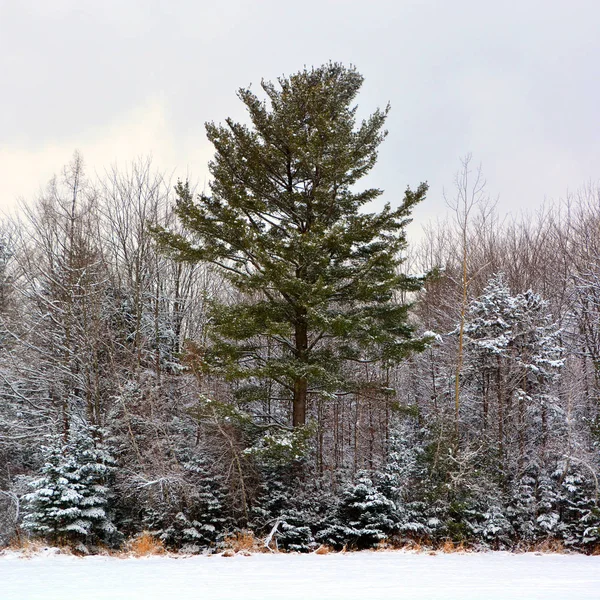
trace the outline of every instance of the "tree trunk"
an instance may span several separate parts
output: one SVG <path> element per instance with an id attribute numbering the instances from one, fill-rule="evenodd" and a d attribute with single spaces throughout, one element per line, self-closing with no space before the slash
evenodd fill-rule
<path id="1" fill-rule="evenodd" d="M 502 376 L 502 367 L 499 355 L 497 358 L 497 383 L 498 417 L 498 432 L 499 454 L 502 471 L 504 471 L 504 394 Z"/>
<path id="2" fill-rule="evenodd" d="M 527 393 L 527 370 L 524 370 L 523 374 L 522 385 L 523 392 L 519 397 L 519 417 L 518 421 L 519 431 L 518 435 L 519 439 L 519 456 L 518 467 L 520 472 L 522 470 L 525 458 L 525 397 Z"/>
<path id="3" fill-rule="evenodd" d="M 307 382 L 306 378 L 300 378 L 295 381 L 294 389 L 293 410 L 293 427 L 296 427 L 304 425 L 306 421 L 306 410 L 307 388 Z"/>
<path id="4" fill-rule="evenodd" d="M 303 426 L 306 421 L 306 411 L 308 382 L 305 376 L 298 376 L 294 383 L 293 412 L 293 427 Z M 300 363 L 307 363 L 308 337 L 308 330 L 305 312 L 301 313 L 303 314 L 298 315 L 295 326 L 295 333 L 296 357 Z"/>

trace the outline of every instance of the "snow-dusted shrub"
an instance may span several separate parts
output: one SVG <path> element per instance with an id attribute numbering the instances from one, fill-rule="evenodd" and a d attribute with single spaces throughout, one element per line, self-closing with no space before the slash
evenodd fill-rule
<path id="1" fill-rule="evenodd" d="M 394 531 L 396 523 L 395 515 L 396 509 L 394 502 L 385 497 L 375 486 L 366 472 L 359 472 L 356 482 L 347 484 L 343 490 L 338 504 L 332 517 L 318 533 L 316 537 L 319 542 L 330 545 L 336 548 L 347 546 L 359 549 L 374 547 L 381 541 L 389 537 Z"/>
<path id="2" fill-rule="evenodd" d="M 23 527 L 33 535 L 45 538 L 54 543 L 79 543 L 114 542 L 117 536 L 117 531 L 108 513 L 108 489 L 105 484 L 110 472 L 110 458 L 105 448 L 100 444 L 96 444 L 88 429 L 73 433 L 70 443 L 64 445 L 58 437 L 51 438 L 48 445 L 41 448 L 44 462 L 39 476 L 31 482 L 32 491 L 24 496 L 25 512 Z"/>

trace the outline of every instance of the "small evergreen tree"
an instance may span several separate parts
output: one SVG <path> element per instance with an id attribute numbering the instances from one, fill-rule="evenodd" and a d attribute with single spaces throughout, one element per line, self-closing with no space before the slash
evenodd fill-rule
<path id="1" fill-rule="evenodd" d="M 563 525 L 560 518 L 560 492 L 557 488 L 555 480 L 544 469 L 539 474 L 537 489 L 537 511 L 538 515 L 536 519 L 539 539 L 552 538 L 558 538 L 562 537 Z"/>
<path id="2" fill-rule="evenodd" d="M 289 551 L 304 552 L 308 551 L 315 546 L 315 540 L 312 531 L 311 525 L 315 524 L 314 514 L 306 506 L 299 509 L 293 507 L 281 513 L 280 532 L 277 536 L 277 540 L 278 546 Z"/>
<path id="3" fill-rule="evenodd" d="M 305 552 L 311 549 L 315 544 L 313 530 L 319 519 L 319 505 L 323 495 L 323 490 L 318 489 L 316 481 L 307 482 L 297 477 L 298 473 L 307 471 L 307 455 L 309 451 L 307 440 L 310 429 L 306 428 L 288 432 L 268 433 L 260 437 L 258 441 L 249 451 L 254 457 L 262 479 L 256 504 L 253 508 L 252 526 L 257 532 L 267 535 L 276 526 L 273 538 L 278 548 L 292 551 Z"/>
<path id="4" fill-rule="evenodd" d="M 198 544 L 202 546 L 212 546 L 226 533 L 228 523 L 225 513 L 225 492 L 223 486 L 222 477 L 214 473 L 214 470 L 210 468 L 207 457 L 202 455 L 196 455 L 183 465 L 186 471 L 192 474 L 195 487 L 191 502 L 193 518 L 193 526 L 196 532 L 194 536 L 193 544 Z M 191 539 L 186 543 L 192 543 Z"/>
<path id="5" fill-rule="evenodd" d="M 317 534 L 317 539 L 338 548 L 349 545 L 358 549 L 370 548 L 388 537 L 394 532 L 396 521 L 395 517 L 396 507 L 394 503 L 383 495 L 375 486 L 366 472 L 360 472 L 355 483 L 349 483 L 343 490 L 337 507 L 333 516 L 326 522 L 326 526 Z"/>
<path id="6" fill-rule="evenodd" d="M 109 507 L 111 494 L 110 495 L 109 481 L 115 468 L 113 458 L 107 446 L 100 441 L 101 431 L 91 427 L 85 426 L 74 433 L 72 441 L 67 450 L 77 465 L 77 469 L 73 476 L 81 486 L 81 499 L 79 505 L 81 512 L 81 519 L 88 523 L 88 539 L 110 543 L 117 542 L 119 537 L 117 530 L 111 519 Z"/>
<path id="7" fill-rule="evenodd" d="M 276 547 L 280 549 L 297 552 L 306 552 L 314 548 L 316 544 L 313 533 L 319 521 L 318 500 L 319 491 L 314 489 L 311 485 L 301 485 L 291 472 L 286 473 L 279 470 L 263 471 L 264 480 L 261 486 L 261 493 L 253 510 L 252 528 L 259 533 L 266 536 L 275 528 L 273 538 Z"/>
<path id="8" fill-rule="evenodd" d="M 561 520 L 563 524 L 562 532 L 565 545 L 569 547 L 589 550 L 595 547 L 600 540 L 600 510 L 597 505 L 596 491 L 594 483 L 590 482 L 584 477 L 584 473 L 574 466 L 560 465 L 563 469 L 559 479 L 561 491 Z"/>
<path id="9" fill-rule="evenodd" d="M 216 546 L 225 536 L 231 525 L 226 513 L 226 494 L 221 476 L 215 473 L 210 464 L 208 456 L 201 454 L 192 454 L 183 450 L 181 458 L 183 470 L 179 493 L 172 497 L 167 502 L 163 497 L 158 503 L 155 497 L 146 509 L 144 522 L 155 536 L 159 537 L 169 548 L 187 553 L 196 553 Z"/>
<path id="10" fill-rule="evenodd" d="M 31 483 L 33 491 L 25 496 L 26 512 L 23 523 L 23 528 L 36 536 L 46 538 L 52 543 L 75 542 L 86 538 L 90 532 L 90 524 L 82 515 L 81 503 L 84 497 L 84 485 L 79 482 L 78 466 L 73 457 L 66 454 L 66 448 L 60 444 L 59 438 L 50 439 L 50 444 L 41 448 L 44 463 L 41 469 L 40 476 Z"/>
<path id="11" fill-rule="evenodd" d="M 416 491 L 424 482 L 427 476 L 424 467 L 422 457 L 423 452 L 421 443 L 413 427 L 405 423 L 398 423 L 392 428 L 386 463 L 381 471 L 375 475 L 377 487 L 385 497 L 393 502 L 396 508 L 394 515 L 395 523 L 394 527 L 398 532 L 409 538 L 423 538 L 431 536 L 436 524 L 427 504 L 423 500 L 422 495 L 424 491 L 421 486 L 420 494 Z"/>
<path id="12" fill-rule="evenodd" d="M 516 539 L 521 542 L 531 543 L 536 539 L 537 531 L 537 525 L 536 480 L 534 472 L 526 472 L 519 477 L 514 483 L 512 489 L 510 498 L 507 509 L 507 514 L 516 535 Z"/>
<path id="13" fill-rule="evenodd" d="M 502 502 L 496 499 L 491 498 L 488 502 L 488 506 L 482 515 L 483 518 L 477 532 L 481 537 L 483 541 L 494 549 L 500 549 L 510 547 L 514 532 L 505 508 Z"/>
<path id="14" fill-rule="evenodd" d="M 25 496 L 26 508 L 23 527 L 36 536 L 43 537 L 54 543 L 103 542 L 115 542 L 117 537 L 117 531 L 108 514 L 108 501 L 109 491 L 106 484 L 111 468 L 111 459 L 105 448 L 100 445 L 96 447 L 95 443 L 88 431 L 80 431 L 74 434 L 70 443 L 64 445 L 58 437 L 51 438 L 50 444 L 41 448 L 44 463 L 39 476 L 32 483 L 33 491 Z"/>

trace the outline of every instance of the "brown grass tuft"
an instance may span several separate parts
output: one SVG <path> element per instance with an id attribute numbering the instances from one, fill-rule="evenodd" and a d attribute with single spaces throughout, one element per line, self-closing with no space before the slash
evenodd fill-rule
<path id="1" fill-rule="evenodd" d="M 25 557 L 31 557 L 41 552 L 50 546 L 45 542 L 38 539 L 30 539 L 22 537 L 18 538 L 13 538 L 8 545 L 8 549 L 20 552 Z"/>
<path id="2" fill-rule="evenodd" d="M 162 541 L 158 539 L 148 532 L 144 531 L 133 539 L 127 544 L 127 549 L 133 554 L 138 557 L 144 556 L 165 554 L 165 549 Z"/>
<path id="3" fill-rule="evenodd" d="M 564 554 L 566 550 L 562 541 L 557 539 L 547 538 L 547 539 L 532 545 L 529 549 L 529 551 L 544 553 L 553 553 Z"/>
<path id="4" fill-rule="evenodd" d="M 244 530 L 225 538 L 224 543 L 224 547 L 235 552 L 245 551 L 256 552 L 261 552 L 265 550 L 260 540 L 256 538 L 253 532 L 249 530 Z"/>
<path id="5" fill-rule="evenodd" d="M 384 551 L 396 548 L 396 547 L 392 541 L 392 540 L 388 539 L 384 539 L 379 541 L 375 547 L 376 552 L 377 551 Z"/>
<path id="6" fill-rule="evenodd" d="M 27 539 L 22 537 L 13 537 L 9 542 L 7 546 L 8 550 L 19 551 L 24 550 L 31 542 Z"/>
<path id="7" fill-rule="evenodd" d="M 600 554 L 600 544 L 596 544 L 591 550 L 589 553 L 590 555 L 595 556 L 599 556 Z"/>
<path id="8" fill-rule="evenodd" d="M 8 545 L 7 549 L 18 552 L 25 558 L 30 558 L 36 555 L 49 552 L 70 555 L 76 555 L 80 554 L 73 545 L 65 542 L 51 544 L 42 539 L 22 537 L 12 539 Z"/>
<path id="9" fill-rule="evenodd" d="M 449 553 L 466 552 L 466 547 L 463 541 L 459 542 L 461 543 L 456 544 L 451 540 L 446 540 L 439 549 L 445 553 Z"/>

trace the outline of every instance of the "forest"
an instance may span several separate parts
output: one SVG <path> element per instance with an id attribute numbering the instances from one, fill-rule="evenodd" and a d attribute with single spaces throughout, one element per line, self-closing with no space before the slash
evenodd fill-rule
<path id="1" fill-rule="evenodd" d="M 359 121 L 355 102 L 364 79 L 354 68 L 331 63 L 262 84 L 260 94 L 241 88 L 237 95 L 247 110 L 248 122 L 207 123 L 206 134 L 214 149 L 209 187 L 201 192 L 189 181 L 174 181 L 148 158 L 92 173 L 77 152 L 41 192 L 0 223 L 0 545 L 34 537 L 88 554 L 148 536 L 168 550 L 190 553 L 214 552 L 247 537 L 273 552 L 455 545 L 497 549 L 565 548 L 592 554 L 600 548 L 599 471 L 600 399 L 600 188 L 591 184 L 532 213 L 507 216 L 487 186 L 483 170 L 470 155 L 462 159 L 446 195 L 447 217 L 427 224 L 410 244 L 406 232 L 414 206 L 427 202 L 427 184 L 413 181 L 402 199 L 363 184 L 376 163 L 389 106 Z"/>

